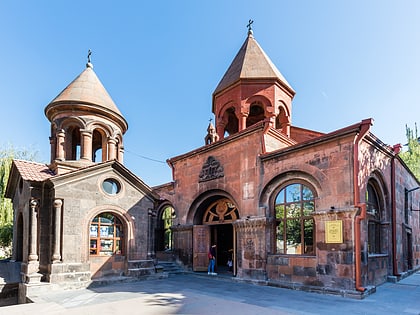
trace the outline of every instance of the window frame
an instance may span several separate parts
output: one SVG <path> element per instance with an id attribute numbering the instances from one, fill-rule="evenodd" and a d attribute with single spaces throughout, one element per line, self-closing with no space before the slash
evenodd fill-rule
<path id="1" fill-rule="evenodd" d="M 292 180 L 294 181 L 289 181 L 280 186 L 274 195 L 274 216 L 276 221 L 275 242 L 275 250 L 277 254 L 285 255 L 308 256 L 316 256 L 316 250 L 315 244 L 316 240 L 316 227 L 314 218 L 316 203 L 316 191 L 311 184 L 300 180 Z M 289 240 L 293 238 L 288 230 L 288 229 L 293 221 L 294 220 L 300 228 L 299 234 L 300 242 L 296 242 L 296 250 L 300 244 L 300 252 L 292 252 Z M 299 186 L 299 197 L 295 200 L 288 200 L 288 188 L 292 188 L 295 184 Z M 308 233 L 305 234 L 305 228 L 309 228 L 306 224 L 307 222 L 311 222 L 309 226 L 310 230 L 310 242 L 307 241 Z M 277 212 L 277 206 L 283 206 L 283 217 L 279 216 Z M 310 193 L 310 198 L 304 198 L 304 192 L 306 188 Z M 310 213 L 305 213 L 305 209 L 309 208 L 312 208 Z M 296 215 L 294 208 L 299 208 L 299 215 Z M 279 239 L 283 241 L 282 248 L 278 244 Z M 288 216 L 288 214 L 293 213 L 293 216 Z M 283 235 L 279 238 L 280 233 Z M 283 198 L 283 200 L 279 200 L 279 198 Z M 289 208 L 290 212 L 286 210 Z"/>
<path id="2" fill-rule="evenodd" d="M 384 214 L 383 211 L 383 204 L 378 184 L 375 180 L 371 179 L 367 182 L 366 189 L 366 193 L 365 197 L 367 218 L 367 251 L 369 256 L 375 255 L 379 255 L 384 254 L 382 248 L 382 223 Z"/>
<path id="3" fill-rule="evenodd" d="M 124 255 L 125 251 L 124 244 L 125 237 L 124 236 L 124 226 L 122 221 L 119 216 L 111 212 L 105 212 L 98 213 L 90 222 L 89 227 L 89 255 L 97 257 L 109 257 L 118 255 L 119 256 Z M 112 216 L 114 221 L 108 222 L 102 222 L 101 218 L 108 220 L 110 220 L 104 216 Z M 112 230 L 112 235 L 108 232 Z"/>

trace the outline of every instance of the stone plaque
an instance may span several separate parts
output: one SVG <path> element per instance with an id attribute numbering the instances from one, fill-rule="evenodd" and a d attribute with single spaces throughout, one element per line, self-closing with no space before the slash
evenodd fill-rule
<path id="1" fill-rule="evenodd" d="M 326 221 L 325 224 L 325 233 L 326 243 L 343 243 L 342 224 L 342 220 L 337 220 L 333 221 Z"/>

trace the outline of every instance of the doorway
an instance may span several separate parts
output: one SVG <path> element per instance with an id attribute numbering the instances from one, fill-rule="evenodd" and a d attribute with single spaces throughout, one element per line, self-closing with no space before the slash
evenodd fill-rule
<path id="1" fill-rule="evenodd" d="M 232 274 L 234 270 L 233 265 L 234 267 L 234 235 L 233 228 L 232 224 L 220 224 L 211 226 L 211 244 L 216 244 L 216 269 L 218 273 L 223 274 Z M 229 268 L 228 263 L 230 259 L 232 262 L 232 268 Z"/>

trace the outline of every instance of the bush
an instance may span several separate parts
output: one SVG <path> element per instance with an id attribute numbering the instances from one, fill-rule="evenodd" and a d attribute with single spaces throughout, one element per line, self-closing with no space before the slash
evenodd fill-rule
<path id="1" fill-rule="evenodd" d="M 11 245 L 13 236 L 13 225 L 12 223 L 8 223 L 3 226 L 0 227 L 0 247 L 8 247 Z"/>

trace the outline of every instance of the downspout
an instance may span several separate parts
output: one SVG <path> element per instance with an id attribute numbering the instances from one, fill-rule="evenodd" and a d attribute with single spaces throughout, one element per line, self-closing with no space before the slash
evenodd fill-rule
<path id="1" fill-rule="evenodd" d="M 391 161 L 391 186 L 392 220 L 392 250 L 393 276 L 400 276 L 400 273 L 398 271 L 396 241 L 396 192 L 395 177 L 396 179 L 395 171 L 396 173 L 395 165 L 395 161 L 396 155 L 401 151 L 401 145 L 397 143 L 393 148 L 395 155 L 392 156 Z"/>
<path id="2" fill-rule="evenodd" d="M 359 160 L 359 146 L 362 140 L 370 130 L 370 126 L 374 123 L 372 119 L 366 119 L 361 122 L 360 130 L 355 140 L 353 152 L 353 181 L 354 199 L 355 207 L 360 208 L 359 214 L 356 215 L 355 220 L 355 230 L 354 234 L 355 250 L 355 289 L 358 291 L 363 292 L 367 289 L 362 286 L 361 275 L 361 228 L 360 224 L 362 220 L 366 219 L 366 203 L 361 203 L 360 200 L 359 173 L 360 169 Z"/>

